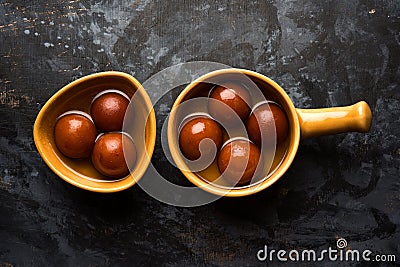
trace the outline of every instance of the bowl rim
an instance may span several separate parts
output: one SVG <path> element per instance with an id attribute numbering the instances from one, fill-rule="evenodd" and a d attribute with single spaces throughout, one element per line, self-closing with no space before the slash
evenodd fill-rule
<path id="1" fill-rule="evenodd" d="M 173 104 L 168 122 L 168 143 L 170 152 L 176 165 L 187 179 L 196 186 L 210 193 L 217 195 L 231 197 L 239 197 L 254 194 L 267 188 L 279 180 L 281 177 L 287 170 L 293 161 L 297 152 L 300 140 L 300 125 L 295 106 L 290 98 L 287 94 L 276 82 L 264 75 L 250 70 L 238 68 L 228 68 L 210 72 L 198 78 L 189 84 L 179 95 Z M 188 93 L 201 82 L 215 76 L 227 74 L 231 74 L 234 73 L 241 73 L 251 77 L 254 77 L 260 80 L 265 81 L 277 90 L 284 99 L 290 110 L 290 114 L 288 114 L 290 122 L 293 122 L 293 130 L 294 134 L 287 153 L 285 157 L 285 164 L 274 172 L 275 173 L 261 182 L 252 186 L 237 188 L 229 188 L 229 189 L 216 186 L 202 179 L 192 172 L 187 170 L 189 169 L 186 164 L 182 159 L 180 153 L 176 152 L 179 146 L 174 135 L 173 124 L 176 119 L 174 111 L 182 102 Z"/>
<path id="2" fill-rule="evenodd" d="M 107 193 L 118 192 L 129 188 L 138 182 L 142 177 L 146 171 L 148 166 L 150 163 L 155 148 L 156 134 L 156 119 L 153 105 L 149 96 L 146 91 L 138 80 L 132 76 L 126 73 L 117 71 L 105 71 L 84 76 L 69 83 L 64 86 L 51 96 L 42 107 L 37 116 L 34 124 L 33 131 L 34 143 L 40 155 L 49 168 L 58 176 L 65 181 L 79 188 L 94 192 Z M 105 77 L 114 77 L 112 76 L 122 78 L 130 82 L 142 95 L 144 99 L 145 105 L 150 111 L 146 123 L 150 125 L 149 135 L 146 139 L 147 141 L 145 146 L 147 151 L 146 162 L 140 166 L 140 170 L 135 177 L 130 174 L 123 179 L 124 180 L 130 177 L 132 178 L 130 182 L 123 183 L 119 186 L 115 186 L 122 181 L 121 180 L 113 181 L 107 181 L 108 187 L 98 187 L 82 184 L 78 182 L 59 170 L 51 162 L 48 156 L 41 147 L 39 140 L 40 137 L 39 124 L 44 118 L 45 112 L 60 95 L 81 83 L 90 80 Z M 95 182 L 95 184 L 100 183 L 104 184 L 104 182 Z"/>

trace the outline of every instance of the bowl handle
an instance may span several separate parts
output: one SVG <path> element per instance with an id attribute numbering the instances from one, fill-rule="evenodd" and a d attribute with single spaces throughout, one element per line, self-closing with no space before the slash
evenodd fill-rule
<path id="1" fill-rule="evenodd" d="M 372 114 L 369 105 L 363 100 L 352 105 L 343 107 L 324 108 L 318 109 L 297 109 L 296 108 L 299 120 L 301 133 L 301 139 L 305 139 L 310 137 L 356 131 L 354 132 L 368 132 L 371 126 Z"/>

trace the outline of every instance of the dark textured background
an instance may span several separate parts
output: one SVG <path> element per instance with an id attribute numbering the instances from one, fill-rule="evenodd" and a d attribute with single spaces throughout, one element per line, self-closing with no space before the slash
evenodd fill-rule
<path id="1" fill-rule="evenodd" d="M 46 1 L 0 0 L 0 266 L 89 266 L 160 265 L 257 265 L 256 252 L 265 245 L 277 249 L 324 249 L 335 246 L 337 238 L 344 237 L 353 249 L 369 249 L 375 253 L 394 254 L 400 259 L 400 7 L 400 1 L 310 1 L 162 1 L 94 0 Z M 257 71 L 274 79 L 287 91 L 298 108 L 323 107 L 347 105 L 364 99 L 370 104 L 373 114 L 372 128 L 369 134 L 351 133 L 303 141 L 294 162 L 284 177 L 271 188 L 251 197 L 232 199 L 225 198 L 211 204 L 196 208 L 179 208 L 160 203 L 149 196 L 137 186 L 120 193 L 105 195 L 87 192 L 72 186 L 57 177 L 42 161 L 33 144 L 32 129 L 35 118 L 43 104 L 64 85 L 82 76 L 105 70 L 118 70 L 132 74 L 141 82 L 164 68 L 178 63 L 198 60 L 208 60 Z M 158 123 L 166 116 L 173 100 L 167 98 L 157 105 Z M 170 169 L 158 148 L 154 157 L 159 166 Z M 177 179 L 184 179 L 175 169 L 169 174 Z M 329 266 L 345 266 L 351 264 L 335 262 Z M 365 263 L 352 264 L 365 267 Z"/>

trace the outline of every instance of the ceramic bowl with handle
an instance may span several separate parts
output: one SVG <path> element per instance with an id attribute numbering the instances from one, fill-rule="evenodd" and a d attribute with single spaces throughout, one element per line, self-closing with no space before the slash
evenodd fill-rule
<path id="1" fill-rule="evenodd" d="M 218 195 L 236 197 L 249 195 L 260 191 L 270 186 L 280 179 L 290 166 L 297 152 L 300 140 L 316 136 L 341 133 L 354 131 L 359 132 L 368 132 L 371 125 L 372 116 L 370 108 L 366 102 L 362 101 L 350 106 L 315 109 L 300 109 L 296 108 L 291 100 L 284 90 L 275 82 L 271 79 L 263 75 L 253 71 L 242 69 L 231 68 L 214 71 L 203 76 L 188 85 L 180 94 L 173 105 L 168 123 L 168 142 L 170 151 L 173 159 L 178 167 L 187 179 L 195 185 L 211 193 Z M 234 80 L 236 76 L 248 78 L 258 88 L 267 99 L 277 103 L 280 105 L 287 117 L 289 125 L 288 135 L 284 145 L 284 150 L 277 147 L 275 154 L 279 161 L 274 160 L 271 166 L 271 172 L 256 183 L 252 183 L 246 186 L 229 187 L 214 182 L 221 174 L 216 166 L 215 162 L 208 168 L 200 172 L 191 171 L 187 163 L 180 150 L 177 138 L 181 119 L 176 111 L 180 105 L 186 101 L 195 99 L 196 97 L 207 96 L 209 91 L 215 86 L 209 81 L 226 80 Z M 258 103 L 251 103 L 252 107 Z M 256 100 L 252 102 L 257 102 L 260 100 Z"/>

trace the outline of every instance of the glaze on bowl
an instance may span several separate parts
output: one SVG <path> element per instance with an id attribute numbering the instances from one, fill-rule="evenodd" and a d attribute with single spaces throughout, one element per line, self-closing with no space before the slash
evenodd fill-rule
<path id="1" fill-rule="evenodd" d="M 145 90 L 135 78 L 125 73 L 119 72 L 111 71 L 89 75 L 79 79 L 67 85 L 57 92 L 48 100 L 39 113 L 36 119 L 33 131 L 34 141 L 39 152 L 45 163 L 61 178 L 71 184 L 90 191 L 101 192 L 117 192 L 128 188 L 135 184 L 137 180 L 141 178 L 150 162 L 151 157 L 154 149 L 156 133 L 156 125 L 155 116 L 151 101 Z M 69 110 L 78 110 L 89 113 L 92 100 L 98 93 L 111 88 L 122 91 L 126 95 L 131 98 L 135 95 L 135 102 L 131 106 L 134 116 L 128 116 L 127 120 L 132 121 L 135 127 L 126 129 L 135 142 L 137 149 L 137 156 L 135 168 L 127 175 L 121 179 L 115 180 L 111 180 L 96 170 L 91 162 L 90 158 L 81 160 L 73 159 L 66 157 L 58 150 L 54 140 L 54 127 L 58 116 Z"/>

